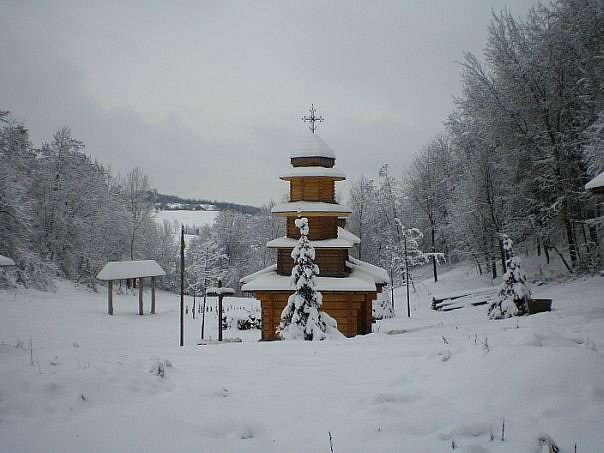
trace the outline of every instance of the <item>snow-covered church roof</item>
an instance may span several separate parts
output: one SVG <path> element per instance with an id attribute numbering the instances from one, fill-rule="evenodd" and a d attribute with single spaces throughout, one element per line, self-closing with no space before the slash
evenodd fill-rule
<path id="1" fill-rule="evenodd" d="M 307 134 L 298 138 L 297 142 L 294 145 L 290 154 L 290 158 L 313 157 L 323 157 L 332 159 L 336 158 L 334 151 L 316 134 Z"/>
<path id="2" fill-rule="evenodd" d="M 359 244 L 360 240 L 357 236 L 338 226 L 337 230 L 339 236 L 335 239 L 313 240 L 309 241 L 314 248 L 352 248 L 354 244 Z M 270 241 L 266 244 L 268 248 L 294 248 L 299 241 L 296 239 L 285 237 L 280 237 Z"/>
<path id="3" fill-rule="evenodd" d="M 334 168 L 316 167 L 296 167 L 280 175 L 280 179 L 285 180 L 290 180 L 296 178 L 304 177 L 323 178 L 331 178 L 335 180 L 345 180 L 345 174 L 339 171 Z"/>
<path id="4" fill-rule="evenodd" d="M 598 189 L 604 189 L 604 172 L 600 173 L 600 174 L 590 181 L 585 185 L 585 189 L 588 190 L 592 191 Z"/>
<path id="5" fill-rule="evenodd" d="M 336 216 L 349 216 L 353 213 L 351 209 L 343 205 L 336 203 L 317 202 L 307 201 L 297 201 L 280 204 L 272 208 L 271 212 L 276 215 L 286 216 L 292 214 L 304 215 L 317 214 Z"/>
<path id="6" fill-rule="evenodd" d="M 385 270 L 370 264 L 351 257 L 346 265 L 351 271 L 348 277 L 316 277 L 317 285 L 317 290 L 322 291 L 351 292 L 372 292 L 377 290 L 376 285 L 383 285 L 391 282 Z M 285 276 L 277 274 L 277 268 L 275 264 L 245 277 L 240 280 L 242 284 L 242 291 L 254 292 L 259 291 L 294 291 L 290 276 Z"/>

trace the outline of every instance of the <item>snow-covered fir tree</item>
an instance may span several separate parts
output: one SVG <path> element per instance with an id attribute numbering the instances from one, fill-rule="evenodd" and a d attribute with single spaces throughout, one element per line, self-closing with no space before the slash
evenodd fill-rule
<path id="1" fill-rule="evenodd" d="M 394 222 L 396 226 L 396 238 L 394 243 L 390 246 L 393 272 L 395 277 L 399 277 L 406 281 L 408 275 L 411 281 L 411 268 L 428 263 L 432 258 L 438 262 L 444 259 L 444 255 L 439 252 L 435 252 L 425 253 L 422 249 L 423 234 L 419 229 L 412 227 L 406 227 L 399 218 L 395 218 Z"/>
<path id="2" fill-rule="evenodd" d="M 280 338 L 286 340 L 324 340 L 330 332 L 337 331 L 337 322 L 325 312 L 319 311 L 322 304 L 322 295 L 317 289 L 316 278 L 319 274 L 319 268 L 314 262 L 315 252 L 308 238 L 309 228 L 307 218 L 299 218 L 294 222 L 300 231 L 300 239 L 291 254 L 295 264 L 292 270 L 291 279 L 296 289 L 295 293 L 290 296 L 281 316 L 281 321 L 276 331 Z"/>
<path id="3" fill-rule="evenodd" d="M 377 297 L 372 303 L 372 318 L 375 320 L 380 320 L 384 319 L 393 318 L 394 314 L 392 306 L 392 301 L 390 295 L 390 291 L 385 289 L 380 293 L 378 293 Z"/>
<path id="4" fill-rule="evenodd" d="M 513 253 L 513 241 L 504 235 L 503 244 L 507 259 L 506 262 L 507 270 L 503 277 L 503 282 L 498 295 L 498 299 L 489 306 L 489 319 L 502 319 L 514 316 L 520 316 L 528 313 L 528 300 L 530 297 L 530 290 L 527 281 L 526 275 L 522 267 L 520 258 Z"/>

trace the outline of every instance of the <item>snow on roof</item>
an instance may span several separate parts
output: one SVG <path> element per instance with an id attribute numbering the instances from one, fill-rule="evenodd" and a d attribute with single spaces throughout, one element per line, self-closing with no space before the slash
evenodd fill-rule
<path id="1" fill-rule="evenodd" d="M 352 258 L 353 262 L 347 262 L 347 266 L 352 270 L 348 277 L 316 277 L 318 291 L 338 291 L 345 292 L 376 291 L 376 284 L 383 284 L 391 282 L 388 275 L 384 269 L 372 265 L 356 259 Z M 278 275 L 276 265 L 272 265 L 253 274 L 247 276 L 241 279 L 242 287 L 242 291 L 247 291 L 251 292 L 260 291 L 295 291 L 291 283 L 291 276 L 286 276 Z"/>
<path id="2" fill-rule="evenodd" d="M 290 276 L 277 275 L 276 269 L 268 272 L 261 272 L 254 278 L 250 278 L 251 276 L 244 277 L 241 281 L 243 283 L 242 290 L 251 292 L 260 291 L 294 291 L 295 289 L 292 285 Z M 316 277 L 317 285 L 317 290 L 322 291 L 356 292 L 363 291 L 376 291 L 375 284 L 365 279 L 357 277 L 353 272 L 349 277 L 340 278 L 334 277 Z"/>
<path id="3" fill-rule="evenodd" d="M 235 293 L 235 291 L 233 288 L 225 287 L 208 287 L 206 291 L 207 296 L 208 295 L 230 295 Z"/>
<path id="4" fill-rule="evenodd" d="M 290 154 L 290 158 L 307 157 L 324 157 L 334 159 L 336 157 L 334 152 L 317 134 L 308 134 L 299 138 L 292 151 Z"/>
<path id="5" fill-rule="evenodd" d="M 352 243 L 353 244 L 360 244 L 361 241 L 360 238 L 351 232 L 341 227 L 338 227 L 338 238 L 345 240 Z"/>
<path id="6" fill-rule="evenodd" d="M 0 267 L 10 266 L 14 266 L 16 265 L 14 261 L 10 258 L 2 255 L 0 255 Z"/>
<path id="7" fill-rule="evenodd" d="M 386 270 L 382 268 L 360 260 L 349 255 L 347 265 L 351 270 L 356 271 L 361 278 L 363 277 L 368 278 L 375 283 L 380 284 L 386 284 L 390 283 L 390 278 Z"/>
<path id="8" fill-rule="evenodd" d="M 108 262 L 98 274 L 97 279 L 105 281 L 143 277 L 161 276 L 165 275 L 165 271 L 161 268 L 157 262 L 153 260 L 141 260 L 139 261 L 120 261 Z"/>
<path id="9" fill-rule="evenodd" d="M 280 179 L 286 180 L 290 180 L 294 178 L 303 177 L 330 178 L 338 180 L 345 180 L 345 174 L 334 169 L 335 168 L 315 167 L 295 167 L 280 176 Z"/>
<path id="10" fill-rule="evenodd" d="M 252 281 L 264 274 L 267 274 L 272 272 L 276 272 L 277 268 L 276 264 L 272 264 L 252 274 L 250 274 L 240 279 L 240 283 L 244 284 Z"/>
<path id="11" fill-rule="evenodd" d="M 337 239 L 315 240 L 309 241 L 314 248 L 352 248 L 354 244 L 359 244 L 360 240 L 356 235 L 338 226 L 338 235 Z M 266 245 L 270 248 L 291 248 L 295 247 L 299 240 L 286 237 L 281 237 L 270 241 Z"/>
<path id="12" fill-rule="evenodd" d="M 585 187 L 586 190 L 592 190 L 604 188 L 604 171 L 597 176 L 586 184 Z"/>
<path id="13" fill-rule="evenodd" d="M 354 245 L 349 241 L 343 239 L 337 238 L 338 239 L 314 240 L 309 241 L 314 248 L 350 248 Z M 266 245 L 270 248 L 294 248 L 299 241 L 296 239 L 285 237 L 281 237 L 270 241 Z"/>
<path id="14" fill-rule="evenodd" d="M 336 203 L 301 201 L 297 201 L 295 202 L 289 202 L 273 207 L 271 211 L 274 214 L 296 213 L 303 214 L 309 212 L 319 212 L 332 213 L 335 215 L 350 214 L 352 213 L 351 209 L 343 205 Z"/>

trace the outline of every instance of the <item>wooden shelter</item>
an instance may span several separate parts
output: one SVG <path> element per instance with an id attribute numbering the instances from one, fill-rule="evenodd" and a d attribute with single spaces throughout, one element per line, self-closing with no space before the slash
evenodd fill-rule
<path id="1" fill-rule="evenodd" d="M 339 330 L 348 337 L 371 333 L 372 317 L 372 302 L 390 280 L 385 270 L 349 256 L 349 250 L 360 241 L 358 237 L 342 228 L 343 220 L 353 212 L 347 207 L 336 202 L 335 182 L 345 180 L 345 175 L 335 169 L 335 154 L 317 134 L 309 134 L 301 140 L 290 155 L 292 169 L 281 175 L 281 179 L 290 183 L 289 202 L 272 208 L 273 215 L 286 218 L 287 235 L 268 242 L 267 247 L 277 249 L 277 263 L 242 279 L 242 291 L 254 292 L 261 303 L 262 315 L 262 340 L 277 340 L 275 331 L 280 321 L 281 313 L 294 290 L 291 285 L 290 276 L 294 264 L 290 254 L 301 236 L 294 220 L 298 217 L 307 217 L 309 221 L 309 238 L 315 250 L 315 261 L 321 272 L 317 279 L 318 289 L 323 295 L 322 309 L 337 320 Z"/>
<path id="2" fill-rule="evenodd" d="M 108 282 L 108 315 L 114 315 L 113 302 L 113 282 L 117 280 L 138 279 L 139 297 L 139 315 L 143 315 L 144 278 L 151 277 L 151 314 L 155 314 L 155 281 L 156 277 L 165 275 L 165 271 L 161 268 L 157 262 L 153 260 L 143 260 L 139 261 L 122 261 L 108 262 L 98 274 L 97 279 Z"/>

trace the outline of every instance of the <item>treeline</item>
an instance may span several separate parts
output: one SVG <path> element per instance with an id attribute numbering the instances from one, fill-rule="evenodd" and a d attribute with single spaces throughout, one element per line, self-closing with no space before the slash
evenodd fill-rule
<path id="1" fill-rule="evenodd" d="M 259 214 L 260 208 L 253 206 L 221 201 L 198 199 L 182 198 L 174 195 L 162 194 L 156 191 L 153 191 L 149 194 L 157 205 L 180 204 L 189 208 L 209 205 L 213 206 L 218 210 L 230 210 L 239 212 L 243 214 Z"/>
<path id="2" fill-rule="evenodd" d="M 8 112 L 0 112 L 0 254 L 11 257 L 18 267 L 12 272 L 0 272 L 0 286 L 20 285 L 42 289 L 52 288 L 54 277 L 64 277 L 96 289 L 96 276 L 107 261 L 122 260 L 152 259 L 157 261 L 168 274 L 160 280 L 160 286 L 167 289 L 179 290 L 179 226 L 158 222 L 153 218 L 155 197 L 147 176 L 138 168 L 123 176 L 116 176 L 109 169 L 86 154 L 84 144 L 73 137 L 67 128 L 57 131 L 48 143 L 36 148 L 31 143 L 28 130 L 9 116 Z M 204 287 L 215 285 L 218 278 L 223 279 L 224 284 L 239 288 L 239 278 L 275 262 L 274 253 L 265 247 L 266 242 L 283 234 L 284 224 L 270 215 L 271 204 L 255 210 L 255 215 L 229 210 L 220 212 L 213 226 L 201 228 L 200 235 L 187 238 L 187 292 L 202 292 Z"/>
<path id="3" fill-rule="evenodd" d="M 3 285 L 18 284 L 45 289 L 52 287 L 52 279 L 58 275 L 95 288 L 97 273 L 107 261 L 126 259 L 155 259 L 163 265 L 170 264 L 175 242 L 169 227 L 156 224 L 152 217 L 153 203 L 146 194 L 150 189 L 148 179 L 139 168 L 122 177 L 114 176 L 108 168 L 90 158 L 84 151 L 84 144 L 73 137 L 67 128 L 57 131 L 50 141 L 37 148 L 32 145 L 27 128 L 10 118 L 8 111 L 0 114 L 0 254 L 11 257 L 17 264 L 16 272 L 2 273 Z"/>
<path id="4" fill-rule="evenodd" d="M 523 21 L 504 11 L 493 15 L 483 61 L 468 52 L 461 63 L 462 93 L 455 101 L 456 108 L 445 121 L 445 131 L 425 146 L 402 178 L 393 178 L 385 165 L 376 180 L 362 178 L 351 189 L 352 228 L 364 241 L 359 252 L 362 258 L 387 267 L 392 260 L 387 252 L 389 244 L 396 242 L 397 228 L 394 218 L 401 218 L 406 225 L 420 228 L 424 233 L 424 249 L 443 252 L 450 261 L 472 258 L 481 272 L 490 272 L 495 276 L 503 266 L 502 239 L 504 233 L 527 250 L 543 256 L 544 263 L 559 257 L 569 271 L 592 271 L 601 267 L 601 251 L 602 224 L 592 220 L 596 215 L 596 203 L 583 189 L 586 182 L 604 170 L 604 4 L 599 0 L 561 0 L 550 5 L 534 7 Z"/>

